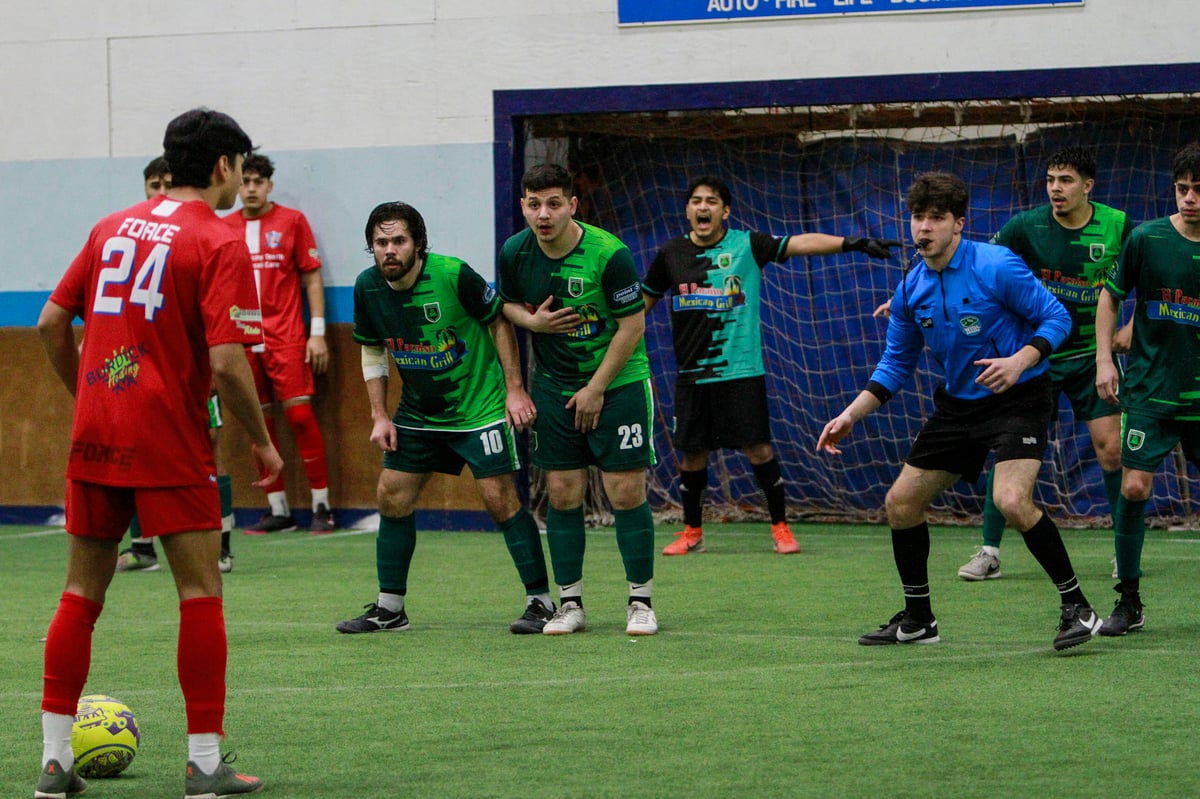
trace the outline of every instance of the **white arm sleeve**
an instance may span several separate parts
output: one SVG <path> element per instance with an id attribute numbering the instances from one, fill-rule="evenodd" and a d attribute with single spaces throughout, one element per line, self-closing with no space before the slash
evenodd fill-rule
<path id="1" fill-rule="evenodd" d="M 379 378 L 387 379 L 389 371 L 387 351 L 381 346 L 372 346 L 362 345 L 361 350 L 362 369 L 364 381 Z"/>

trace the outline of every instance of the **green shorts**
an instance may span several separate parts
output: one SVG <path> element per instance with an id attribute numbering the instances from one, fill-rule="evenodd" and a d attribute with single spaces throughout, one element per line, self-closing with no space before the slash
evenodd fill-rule
<path id="1" fill-rule="evenodd" d="M 1120 408 L 1106 402 L 1100 398 L 1095 385 L 1096 374 L 1095 359 L 1091 356 L 1082 356 L 1075 358 L 1053 362 L 1049 370 L 1049 374 L 1056 393 L 1060 391 L 1067 396 L 1077 421 L 1088 421 L 1120 413 Z M 1114 359 L 1120 375 L 1120 364 Z"/>
<path id="2" fill-rule="evenodd" d="M 1167 419 L 1132 413 L 1123 413 L 1122 418 L 1121 434 L 1122 438 L 1122 466 L 1153 473 L 1171 453 L 1177 444 L 1181 444 L 1185 456 L 1192 464 L 1200 466 L 1200 421 Z"/>
<path id="3" fill-rule="evenodd" d="M 436 472 L 452 475 L 460 474 L 464 465 L 470 466 L 473 476 L 477 479 L 515 472 L 520 469 L 520 461 L 513 433 L 503 418 L 496 423 L 476 430 L 460 432 L 456 431 L 415 429 L 397 426 L 397 449 L 384 454 L 384 469 L 421 474 Z"/>
<path id="4" fill-rule="evenodd" d="M 539 412 L 531 436 L 532 461 L 541 469 L 561 471 L 581 469 L 594 464 L 603 472 L 617 472 L 649 467 L 656 463 L 653 439 L 653 397 L 649 379 L 626 384 L 606 391 L 597 429 L 583 433 L 574 428 L 575 411 L 565 406 L 570 397 L 552 388 L 535 384 L 531 396 Z"/>

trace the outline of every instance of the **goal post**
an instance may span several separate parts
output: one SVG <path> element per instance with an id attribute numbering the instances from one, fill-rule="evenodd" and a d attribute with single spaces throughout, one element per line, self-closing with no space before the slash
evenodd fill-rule
<path id="1" fill-rule="evenodd" d="M 1200 75 L 1197 65 L 1174 65 L 1172 70 L 1138 67 L 1029 73 L 989 73 L 732 85 L 723 93 L 707 87 L 630 88 L 623 106 L 619 89 L 572 99 L 561 90 L 508 97 L 499 107 L 522 108 L 496 124 L 512 131 L 511 159 L 501 165 L 503 146 L 497 145 L 497 238 L 524 223 L 513 213 L 514 182 L 527 164 L 550 159 L 565 163 L 577 177 L 581 218 L 616 233 L 629 245 L 643 273 L 661 244 L 686 232 L 683 191 L 690 177 L 712 173 L 728 182 L 734 195 L 729 226 L 783 235 L 808 231 L 909 240 L 903 196 L 918 172 L 939 168 L 963 177 L 971 191 L 965 236 L 986 241 L 1016 212 L 1044 203 L 1045 158 L 1064 145 L 1084 145 L 1097 152 L 1098 174 L 1093 199 L 1125 210 L 1136 223 L 1173 211 L 1168 165 L 1177 147 L 1200 136 L 1200 96 L 1186 91 Z M 923 362 L 914 380 L 852 432 L 839 459 L 816 454 L 815 443 L 822 426 L 861 390 L 882 351 L 886 324 L 870 312 L 891 295 L 913 251 L 909 246 L 887 263 L 856 254 L 793 259 L 765 267 L 762 321 L 773 442 L 787 484 L 789 515 L 809 519 L 880 520 L 886 491 L 930 407 L 936 372 Z M 1085 429 L 1063 401 L 1038 486 L 1038 501 L 1067 524 L 1107 523 L 1101 475 Z M 675 371 L 666 309 L 656 309 L 648 319 L 647 337 L 657 402 L 656 445 L 661 461 L 649 480 L 651 502 L 660 519 L 678 518 L 677 454 L 669 446 Z M 711 456 L 707 514 L 720 518 L 765 517 L 765 506 L 744 455 L 724 450 Z M 1189 475 L 1170 458 L 1161 468 L 1173 478 L 1157 480 L 1150 515 L 1190 515 Z M 983 478 L 972 485 L 957 483 L 934 508 L 941 521 L 977 521 Z"/>

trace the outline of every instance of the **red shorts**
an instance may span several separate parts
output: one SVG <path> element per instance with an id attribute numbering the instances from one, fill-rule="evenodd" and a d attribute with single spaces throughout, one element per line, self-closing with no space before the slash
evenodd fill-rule
<path id="1" fill-rule="evenodd" d="M 195 485 L 164 487 L 117 487 L 68 479 L 65 504 L 66 528 L 71 535 L 119 541 L 125 534 L 136 511 L 144 538 L 182 532 L 220 530 L 221 524 L 219 492 L 215 480 Z"/>
<path id="2" fill-rule="evenodd" d="M 248 349 L 246 353 L 251 366 L 260 403 L 265 406 L 276 400 L 282 402 L 304 396 L 313 397 L 315 389 L 311 367 L 305 362 L 306 344 L 292 347 L 277 348 L 260 352 L 253 352 Z"/>

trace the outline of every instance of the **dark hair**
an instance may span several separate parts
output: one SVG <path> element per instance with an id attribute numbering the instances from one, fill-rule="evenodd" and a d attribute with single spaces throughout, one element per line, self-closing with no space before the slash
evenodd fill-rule
<path id="1" fill-rule="evenodd" d="M 1193 181 L 1200 180 L 1200 142 L 1193 141 L 1182 148 L 1175 154 L 1172 164 L 1172 180 L 1176 181 L 1190 176 Z"/>
<path id="2" fill-rule="evenodd" d="M 406 223 L 408 232 L 413 240 L 418 256 L 424 258 L 428 252 L 427 233 L 425 223 L 420 213 L 412 206 L 404 202 L 394 201 L 379 204 L 370 212 L 365 229 L 365 235 L 368 253 L 373 251 L 373 236 L 376 227 L 387 222 L 402 221 Z"/>
<path id="3" fill-rule="evenodd" d="M 574 196 L 574 187 L 571 175 L 562 165 L 547 163 L 532 167 L 525 172 L 521 181 L 522 193 L 537 192 L 558 188 L 562 190 L 564 196 L 569 198 Z"/>
<path id="4" fill-rule="evenodd" d="M 1059 167 L 1072 168 L 1084 179 L 1094 179 L 1096 174 L 1096 163 L 1092 151 L 1086 148 L 1075 146 L 1069 146 L 1061 149 L 1051 155 L 1047 162 L 1047 168 Z"/>
<path id="5" fill-rule="evenodd" d="M 906 205 L 910 213 L 924 213 L 932 211 L 948 212 L 957 218 L 965 218 L 969 197 L 968 190 L 964 182 L 957 176 L 951 173 L 934 171 L 918 175 L 906 194 Z"/>
<path id="6" fill-rule="evenodd" d="M 143 170 L 143 174 L 144 180 L 149 180 L 153 177 L 160 177 L 166 175 L 171 174 L 171 170 L 166 160 L 163 156 L 158 156 L 150 161 Z"/>
<path id="7" fill-rule="evenodd" d="M 689 201 L 698 187 L 703 186 L 707 186 L 720 196 L 722 201 L 725 206 L 732 206 L 731 192 L 727 184 L 721 178 L 711 175 L 702 175 L 691 180 L 687 188 L 685 201 Z"/>
<path id="8" fill-rule="evenodd" d="M 223 113 L 204 108 L 195 108 L 175 117 L 167 126 L 163 140 L 164 156 L 170 167 L 173 186 L 205 189 L 210 186 L 213 170 L 221 156 L 227 156 L 232 167 L 238 154 L 248 154 L 253 148 L 251 140 L 234 119 Z"/>
<path id="9" fill-rule="evenodd" d="M 243 173 L 253 172 L 264 178 L 269 180 L 273 177 L 274 169 L 274 165 L 270 158 L 260 153 L 249 153 L 243 164 Z"/>

